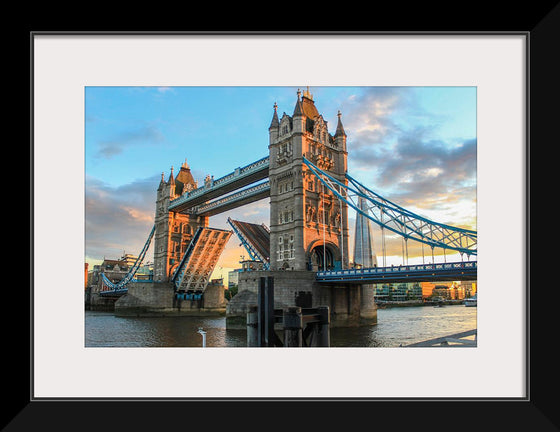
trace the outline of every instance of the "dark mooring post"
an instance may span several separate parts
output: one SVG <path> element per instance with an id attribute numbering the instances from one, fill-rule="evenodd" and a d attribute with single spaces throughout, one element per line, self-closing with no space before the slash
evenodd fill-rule
<path id="1" fill-rule="evenodd" d="M 302 311 L 300 307 L 289 307 L 283 311 L 284 346 L 285 347 L 302 347 L 303 336 L 302 335 Z"/>
<path id="2" fill-rule="evenodd" d="M 258 340 L 259 342 L 258 335 L 258 307 L 256 305 L 248 307 L 250 308 L 247 314 L 247 347 L 259 347 Z"/>
<path id="3" fill-rule="evenodd" d="M 320 323 L 315 326 L 317 346 L 320 347 L 330 347 L 330 317 L 329 308 L 326 306 L 320 306 L 317 308 L 317 312 L 320 317 Z"/>
<path id="4" fill-rule="evenodd" d="M 274 290 L 273 277 L 268 277 L 261 277 L 259 280 L 258 294 L 257 298 L 258 304 L 258 337 L 258 346 L 263 347 L 274 347 Z"/>

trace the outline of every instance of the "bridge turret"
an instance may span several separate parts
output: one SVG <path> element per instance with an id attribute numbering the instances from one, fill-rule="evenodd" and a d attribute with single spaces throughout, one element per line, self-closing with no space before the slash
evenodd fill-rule
<path id="1" fill-rule="evenodd" d="M 161 179 L 157 190 L 159 195 L 164 188 L 165 188 L 166 184 L 164 177 L 164 172 L 162 172 L 161 177 Z"/>
<path id="2" fill-rule="evenodd" d="M 178 196 L 184 194 L 193 190 L 197 188 L 197 183 L 194 178 L 190 170 L 190 167 L 185 158 L 185 162 L 182 164 L 179 172 L 175 178 L 175 194 Z"/>
<path id="3" fill-rule="evenodd" d="M 344 130 L 341 119 L 341 113 L 339 109 L 337 116 L 338 117 L 337 128 L 334 136 L 335 144 L 340 148 L 345 151 L 347 150 L 346 147 L 346 142 L 347 136 Z"/>
<path id="4" fill-rule="evenodd" d="M 171 166 L 171 170 L 169 178 L 167 183 L 169 188 L 169 195 L 170 197 L 174 197 L 175 196 L 176 188 L 174 176 L 173 171 L 173 166 Z"/>
<path id="5" fill-rule="evenodd" d="M 184 192 L 196 188 L 196 182 L 190 172 L 190 168 L 185 160 L 175 178 L 173 166 L 167 182 L 165 182 L 163 173 L 157 192 L 155 219 L 154 252 L 154 280 L 158 282 L 167 282 L 180 260 L 197 228 L 208 225 L 208 217 L 199 217 L 170 210 L 170 203 Z"/>
<path id="6" fill-rule="evenodd" d="M 303 133 L 305 130 L 305 124 L 306 122 L 304 110 L 303 103 L 302 99 L 300 99 L 301 93 L 298 88 L 297 95 L 297 99 L 292 117 L 292 123 L 293 133 Z"/>
<path id="7" fill-rule="evenodd" d="M 277 112 L 277 105 L 275 101 L 274 106 L 274 112 L 273 117 L 271 123 L 269 127 L 269 144 L 274 142 L 276 141 L 278 137 L 279 129 L 280 125 Z"/>

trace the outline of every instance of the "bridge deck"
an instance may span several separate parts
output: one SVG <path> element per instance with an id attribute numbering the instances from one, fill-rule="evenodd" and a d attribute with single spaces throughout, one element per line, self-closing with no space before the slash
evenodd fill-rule
<path id="1" fill-rule="evenodd" d="M 263 262 L 267 262 L 270 256 L 270 233 L 267 228 L 261 225 L 230 219 L 231 223 L 240 231 L 246 241 L 248 241 L 255 250 L 258 255 L 263 258 Z"/>
<path id="2" fill-rule="evenodd" d="M 207 227 L 200 227 L 193 237 L 177 269 L 172 278 L 176 291 L 183 292 L 203 292 L 208 284 L 212 272 L 232 233 L 231 231 Z"/>
<path id="3" fill-rule="evenodd" d="M 476 280 L 477 276 L 477 264 L 474 260 L 465 262 L 437 263 L 431 264 L 413 265 L 369 268 L 327 271 L 318 271 L 316 278 L 317 282 L 328 284 L 344 284 L 383 283 L 437 281 L 468 280 Z"/>

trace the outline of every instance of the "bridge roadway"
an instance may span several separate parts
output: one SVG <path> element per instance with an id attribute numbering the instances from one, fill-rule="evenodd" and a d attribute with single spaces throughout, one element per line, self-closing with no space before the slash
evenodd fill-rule
<path id="1" fill-rule="evenodd" d="M 323 284 L 364 284 L 414 282 L 426 282 L 470 280 L 477 280 L 477 261 L 466 261 L 464 262 L 434 263 L 430 264 L 412 265 L 341 270 L 321 271 L 317 272 L 316 281 Z"/>
<path id="2" fill-rule="evenodd" d="M 477 261 L 466 261 L 464 262 L 436 263 L 428 264 L 384 267 L 378 267 L 359 269 L 336 270 L 326 271 L 318 271 L 316 275 L 316 281 L 325 285 L 349 285 L 410 282 L 426 282 L 470 280 L 477 281 Z M 127 292 L 127 288 L 125 287 L 118 290 L 110 290 L 98 293 L 102 296 L 119 296 Z"/>

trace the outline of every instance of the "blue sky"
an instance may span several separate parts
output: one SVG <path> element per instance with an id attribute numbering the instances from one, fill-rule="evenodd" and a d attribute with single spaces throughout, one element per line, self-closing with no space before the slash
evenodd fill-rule
<path id="1" fill-rule="evenodd" d="M 86 87 L 85 92 L 85 139 L 86 261 L 93 265 L 105 258 L 117 259 L 124 252 L 136 255 L 141 249 L 153 224 L 156 192 L 162 172 L 168 177 L 172 165 L 176 171 L 186 159 L 199 185 L 208 173 L 217 178 L 268 154 L 268 130 L 276 101 L 279 115 L 293 113 L 298 87 Z M 328 123 L 330 134 L 334 133 L 339 109 L 348 139 L 348 172 L 362 183 L 387 198 L 435 221 L 476 230 L 476 87 L 309 87 L 319 111 Z M 212 217 L 209 226 L 228 229 L 227 217 L 269 225 L 268 198 L 251 205 Z M 236 267 L 241 255 L 247 255 L 233 235 L 217 267 L 218 275 Z M 402 263 L 400 241 L 388 240 L 387 263 Z M 409 248 L 409 257 L 420 254 L 419 249 Z"/>

